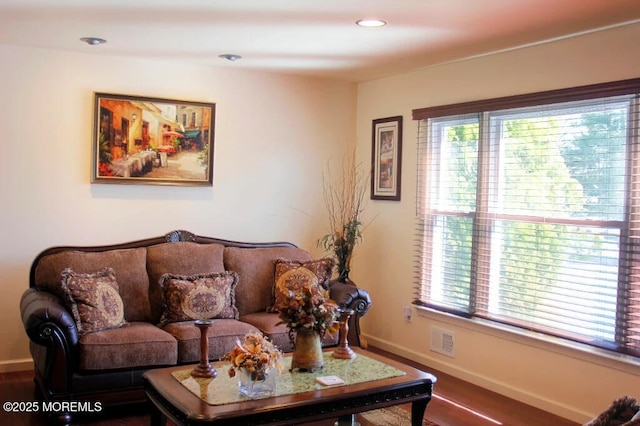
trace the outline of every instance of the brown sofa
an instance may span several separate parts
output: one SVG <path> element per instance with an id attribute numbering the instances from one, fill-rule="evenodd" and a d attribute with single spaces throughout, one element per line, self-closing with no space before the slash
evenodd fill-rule
<path id="1" fill-rule="evenodd" d="M 180 276 L 231 271 L 238 273 L 235 288 L 236 318 L 216 319 L 209 330 L 209 357 L 214 361 L 233 348 L 235 340 L 251 331 L 260 330 L 285 352 L 293 350 L 287 328 L 279 322 L 278 314 L 268 312 L 267 308 L 272 303 L 275 261 L 281 259 L 304 261 L 313 260 L 308 252 L 290 243 L 245 243 L 200 236 L 184 231 L 174 231 L 164 236 L 107 246 L 81 247 L 52 247 L 40 253 L 33 262 L 30 273 L 30 288 L 25 291 L 20 305 L 23 324 L 30 339 L 30 350 L 33 358 L 37 390 L 45 400 L 98 401 L 105 405 L 144 401 L 141 376 L 144 371 L 153 368 L 198 362 L 200 354 L 200 331 L 191 321 L 173 322 L 159 327 L 163 312 L 163 291 L 159 282 L 166 273 Z M 61 287 L 61 276 L 68 267 L 77 273 L 91 274 L 106 267 L 114 268 L 127 326 L 80 334 Z M 367 292 L 354 286 L 330 281 L 330 297 L 344 307 L 356 310 L 350 321 L 349 340 L 351 345 L 359 345 L 359 318 L 367 312 L 371 302 Z M 325 346 L 336 345 L 338 336 L 326 337 L 323 342 Z M 69 422 L 69 413 L 62 413 L 63 422 Z"/>

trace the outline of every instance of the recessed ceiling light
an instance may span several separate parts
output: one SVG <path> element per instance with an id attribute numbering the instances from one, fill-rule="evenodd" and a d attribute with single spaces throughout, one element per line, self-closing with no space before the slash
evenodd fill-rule
<path id="1" fill-rule="evenodd" d="M 356 21 L 356 24 L 363 27 L 381 27 L 386 25 L 386 22 L 381 20 L 375 19 L 364 19 Z"/>
<path id="2" fill-rule="evenodd" d="M 220 58 L 225 59 L 232 62 L 242 59 L 242 56 L 234 54 L 223 54 L 219 55 Z"/>
<path id="3" fill-rule="evenodd" d="M 106 40 L 102 39 L 103 38 L 91 37 L 81 37 L 80 40 L 90 45 L 98 45 L 106 43 Z"/>

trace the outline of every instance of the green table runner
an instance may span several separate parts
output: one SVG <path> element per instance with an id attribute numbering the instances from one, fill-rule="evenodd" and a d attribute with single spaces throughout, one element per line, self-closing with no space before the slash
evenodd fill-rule
<path id="1" fill-rule="evenodd" d="M 289 371 L 291 364 L 291 356 L 284 356 L 283 361 L 283 369 L 276 379 L 276 389 L 275 396 L 299 393 L 326 388 L 315 381 L 316 377 L 335 375 L 344 380 L 346 385 L 366 382 L 405 375 L 405 372 L 361 354 L 351 360 L 332 358 L 332 352 L 324 352 L 324 367 L 312 373 L 308 372 Z M 220 405 L 243 401 L 249 399 L 238 392 L 238 376 L 231 378 L 227 374 L 230 364 L 227 363 L 216 367 L 219 375 L 215 378 L 195 378 L 190 375 L 193 367 L 183 370 L 179 370 L 172 373 L 173 377 L 189 390 L 204 401 L 212 405 Z"/>

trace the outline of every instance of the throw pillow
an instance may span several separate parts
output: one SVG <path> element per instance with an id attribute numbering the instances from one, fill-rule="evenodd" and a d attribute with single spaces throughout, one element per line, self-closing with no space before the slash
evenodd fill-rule
<path id="1" fill-rule="evenodd" d="M 235 304 L 235 288 L 238 282 L 238 275 L 234 272 L 224 272 L 220 273 L 213 273 L 184 276 L 169 274 L 164 274 L 160 280 L 160 285 L 163 295 L 163 311 L 160 323 L 161 327 L 169 323 L 200 319 L 221 319 L 225 318 L 238 319 L 239 314 Z"/>
<path id="2" fill-rule="evenodd" d="M 79 337 L 94 332 L 121 327 L 128 324 L 124 319 L 124 308 L 122 299 L 119 293 L 119 288 L 113 268 L 107 267 L 96 273 L 76 273 L 70 268 L 66 268 L 62 273 L 61 285 L 67 303 L 75 320 Z"/>
<path id="3" fill-rule="evenodd" d="M 281 309 L 287 307 L 291 292 L 296 293 L 307 285 L 315 286 L 319 285 L 326 288 L 333 273 L 333 268 L 335 263 L 334 259 L 329 257 L 320 259 L 308 261 L 296 261 L 281 259 L 276 261 L 275 269 L 274 302 L 267 310 L 271 312 L 277 312 Z"/>

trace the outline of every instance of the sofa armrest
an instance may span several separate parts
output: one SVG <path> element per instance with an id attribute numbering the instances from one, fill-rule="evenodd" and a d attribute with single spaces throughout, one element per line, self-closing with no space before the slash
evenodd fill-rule
<path id="1" fill-rule="evenodd" d="M 360 318 L 366 314 L 371 304 L 371 299 L 369 293 L 365 290 L 354 285 L 338 281 L 331 281 L 329 287 L 331 299 L 335 301 L 340 307 L 353 310 L 354 314 L 349 318 L 349 328 L 348 339 L 350 344 L 360 346 L 360 329 L 359 322 Z"/>
<path id="2" fill-rule="evenodd" d="M 51 333 L 57 333 L 61 335 L 66 344 L 70 347 L 76 345 L 78 341 L 78 335 L 75 322 L 71 314 L 63 305 L 59 297 L 49 292 L 30 288 L 24 292 L 20 305 L 22 320 L 28 336 L 35 343 L 46 346 L 50 343 L 51 337 Z"/>
<path id="3" fill-rule="evenodd" d="M 63 305 L 59 297 L 49 292 L 39 290 L 35 288 L 29 288 L 23 293 L 20 304 L 20 309 L 23 325 L 28 336 L 32 342 L 45 348 L 44 352 L 32 350 L 36 379 L 44 395 L 50 395 L 52 391 L 68 390 L 71 376 L 77 357 L 78 334 L 75 322 L 71 314 Z"/>

